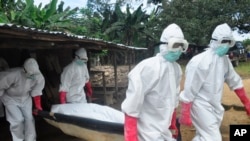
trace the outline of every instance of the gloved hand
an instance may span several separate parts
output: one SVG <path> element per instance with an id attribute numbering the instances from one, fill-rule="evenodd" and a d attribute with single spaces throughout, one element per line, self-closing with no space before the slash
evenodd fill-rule
<path id="1" fill-rule="evenodd" d="M 33 114 L 36 115 L 37 115 L 39 110 L 42 110 L 41 101 L 41 96 L 37 96 L 33 97 L 33 98 L 35 106 L 35 108 L 37 109 L 33 110 Z"/>
<path id="2" fill-rule="evenodd" d="M 192 126 L 192 121 L 190 115 L 190 111 L 192 104 L 193 103 L 186 103 L 182 102 L 181 105 L 181 114 L 179 119 L 179 123 L 187 126 Z"/>
<path id="3" fill-rule="evenodd" d="M 138 141 L 137 125 L 137 118 L 129 116 L 130 115 L 125 114 L 125 118 L 124 131 L 124 135 L 125 141 Z"/>
<path id="4" fill-rule="evenodd" d="M 92 87 L 90 82 L 89 80 L 86 84 L 85 82 L 86 94 L 88 97 L 92 97 Z"/>
<path id="5" fill-rule="evenodd" d="M 171 124 L 169 128 L 171 130 L 173 138 L 177 139 L 178 135 L 178 129 L 176 125 L 176 109 L 175 109 L 172 115 L 172 117 Z"/>
<path id="6" fill-rule="evenodd" d="M 248 116 L 250 116 L 250 101 L 247 96 L 245 91 L 244 88 L 238 88 L 240 89 L 235 89 L 234 91 L 241 101 L 244 106 Z"/>
<path id="7" fill-rule="evenodd" d="M 65 104 L 66 102 L 66 93 L 68 92 L 61 91 L 60 93 L 59 91 L 60 104 Z"/>

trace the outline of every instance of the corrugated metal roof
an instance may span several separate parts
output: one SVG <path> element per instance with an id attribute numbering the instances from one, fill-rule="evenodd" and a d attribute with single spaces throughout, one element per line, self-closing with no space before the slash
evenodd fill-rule
<path id="1" fill-rule="evenodd" d="M 133 50 L 147 50 L 147 48 L 145 48 L 129 46 L 124 45 L 102 40 L 103 39 L 92 38 L 88 38 L 90 37 L 80 35 L 76 35 L 69 33 L 58 31 L 53 31 L 45 30 L 34 28 L 32 28 L 20 25 L 12 24 L 0 23 L 0 37 L 3 39 L 18 39 L 28 41 L 37 41 L 41 43 L 42 42 L 53 42 L 50 47 L 53 47 L 57 45 L 59 47 L 64 45 L 64 47 L 67 42 L 70 47 L 70 43 L 76 45 L 73 47 L 81 47 L 85 46 L 85 48 L 90 49 L 112 49 Z M 43 47 L 41 48 L 46 48 L 50 46 L 45 46 L 47 47 Z M 0 47 L 1 49 L 1 44 Z"/>

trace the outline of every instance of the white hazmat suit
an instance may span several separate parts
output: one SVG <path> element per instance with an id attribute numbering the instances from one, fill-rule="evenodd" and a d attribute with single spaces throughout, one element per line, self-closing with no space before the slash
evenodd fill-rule
<path id="1" fill-rule="evenodd" d="M 42 96 L 43 87 L 44 89 L 45 81 L 43 76 L 39 70 L 38 65 L 34 59 L 30 58 L 24 62 L 24 68 L 16 68 L 10 69 L 6 71 L 4 76 L 1 76 L 0 81 L 0 93 L 4 91 L 2 98 L 3 104 L 5 105 L 6 117 L 7 120 L 10 124 L 10 129 L 12 136 L 13 141 L 36 141 L 36 134 L 34 121 L 32 113 L 32 97 Z M 36 107 L 38 105 L 35 100 Z"/>
<path id="2" fill-rule="evenodd" d="M 87 95 L 90 96 L 92 95 L 92 91 L 91 86 L 89 80 L 89 74 L 86 63 L 88 59 L 86 51 L 84 48 L 79 48 L 75 53 L 75 59 L 68 65 L 64 68 L 62 73 L 61 76 L 61 82 L 59 90 L 60 99 L 60 103 L 62 104 L 67 102 L 68 103 L 87 103 L 86 96 L 84 89 L 84 86 L 86 86 L 87 90 Z"/>
<path id="3" fill-rule="evenodd" d="M 125 113 L 125 141 L 172 141 L 176 140 L 172 136 L 172 134 L 169 128 L 171 124 L 172 116 L 175 111 L 175 109 L 178 105 L 178 97 L 180 89 L 180 83 L 182 75 L 182 71 L 180 65 L 174 61 L 179 57 L 172 57 L 176 59 L 163 58 L 163 57 L 171 51 L 177 49 L 169 45 L 174 43 L 169 42 L 173 39 L 177 39 L 174 41 L 180 41 L 181 44 L 185 44 L 185 48 L 188 45 L 181 30 L 179 26 L 175 24 L 172 24 L 165 28 L 161 36 L 160 41 L 166 43 L 161 45 L 160 46 L 160 53 L 153 57 L 144 60 L 137 65 L 128 75 L 129 82 L 127 91 L 126 92 L 126 98 L 123 102 L 121 106 L 122 111 Z M 176 47 L 180 50 L 182 48 Z"/>
<path id="4" fill-rule="evenodd" d="M 9 66 L 6 60 L 2 58 L 0 58 L 0 79 L 2 74 L 3 75 L 4 75 L 3 71 L 7 70 L 9 67 Z M 1 93 L 0 95 L 0 117 L 4 117 L 4 109 L 1 98 Z"/>
<path id="5" fill-rule="evenodd" d="M 222 99 L 224 81 L 227 83 L 231 90 L 235 90 L 239 89 L 243 87 L 242 81 L 239 75 L 235 71 L 227 55 L 225 55 L 228 49 L 234 45 L 234 40 L 232 36 L 232 32 L 230 27 L 226 24 L 222 24 L 216 27 L 212 35 L 212 39 L 207 50 L 202 53 L 195 56 L 189 62 L 186 67 L 186 77 L 185 82 L 184 89 L 180 95 L 180 100 L 182 103 L 182 107 L 180 121 L 181 124 L 191 125 L 193 124 L 196 130 L 196 134 L 192 141 L 223 141 L 220 132 L 220 128 L 221 122 L 223 118 L 224 113 L 224 109 L 221 103 Z M 189 116 L 188 110 L 191 110 L 191 119 L 186 117 L 190 117 Z M 223 47 L 226 45 L 226 48 Z"/>

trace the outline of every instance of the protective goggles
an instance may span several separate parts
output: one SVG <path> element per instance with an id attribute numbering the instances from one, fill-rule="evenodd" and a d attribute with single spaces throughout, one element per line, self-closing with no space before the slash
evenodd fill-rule
<path id="1" fill-rule="evenodd" d="M 164 43 L 168 45 L 167 46 L 168 51 L 177 51 L 186 52 L 186 51 L 188 48 L 188 42 L 186 40 L 182 39 L 175 38 L 171 38 L 168 40 L 169 41 Z"/>
<path id="2" fill-rule="evenodd" d="M 212 40 L 214 40 L 218 42 L 220 44 L 228 44 L 229 47 L 233 47 L 235 44 L 235 40 L 233 38 L 229 38 L 226 37 L 219 39 L 220 40 L 212 38 Z"/>
<path id="3" fill-rule="evenodd" d="M 36 77 L 34 76 L 38 74 L 32 74 L 25 69 L 25 67 L 23 67 L 24 71 L 24 73 L 28 76 Z"/>
<path id="4" fill-rule="evenodd" d="M 89 59 L 78 57 L 80 56 L 76 55 L 76 58 L 85 62 L 89 61 L 87 60 Z"/>

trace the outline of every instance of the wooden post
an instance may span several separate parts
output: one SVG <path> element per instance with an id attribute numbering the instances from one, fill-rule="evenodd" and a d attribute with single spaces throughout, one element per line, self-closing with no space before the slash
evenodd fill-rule
<path id="1" fill-rule="evenodd" d="M 130 52 L 129 54 L 129 72 L 131 69 L 131 63 L 132 59 L 131 61 L 132 57 L 132 50 L 131 53 L 130 51 L 127 52 Z"/>
<path id="2" fill-rule="evenodd" d="M 114 71 L 115 85 L 115 95 L 114 93 L 116 99 L 117 97 L 118 90 L 117 81 L 117 64 L 116 57 L 117 55 L 115 51 L 113 53 L 114 56 L 113 57 Z"/>
<path id="3" fill-rule="evenodd" d="M 107 99 L 106 101 L 107 96 L 106 87 L 106 83 L 105 72 L 104 71 L 100 72 L 102 73 L 103 87 L 104 95 L 104 104 L 107 105 Z"/>

